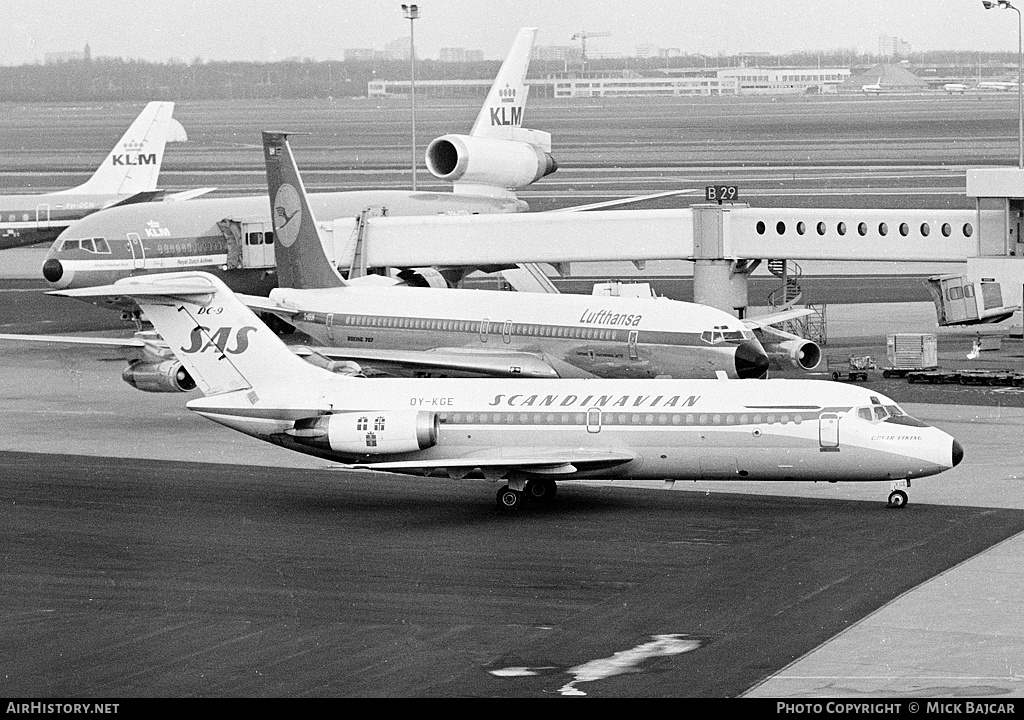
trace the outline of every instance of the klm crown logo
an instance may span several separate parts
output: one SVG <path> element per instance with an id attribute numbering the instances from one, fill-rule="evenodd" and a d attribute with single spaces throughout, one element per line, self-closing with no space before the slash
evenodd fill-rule
<path id="1" fill-rule="evenodd" d="M 499 90 L 499 95 L 501 103 L 511 103 L 515 102 L 516 94 L 516 90 L 506 85 L 505 87 Z"/>
<path id="2" fill-rule="evenodd" d="M 145 144 L 145 140 L 141 140 L 136 142 L 128 141 L 124 143 L 124 151 L 137 151 L 142 149 Z"/>

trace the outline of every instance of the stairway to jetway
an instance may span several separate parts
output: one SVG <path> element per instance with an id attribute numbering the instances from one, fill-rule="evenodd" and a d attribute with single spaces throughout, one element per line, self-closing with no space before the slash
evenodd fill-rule
<path id="1" fill-rule="evenodd" d="M 768 305 L 773 313 L 782 312 L 796 308 L 803 296 L 800 280 L 803 271 L 795 261 L 783 259 L 769 259 L 766 265 L 770 273 L 781 280 L 781 285 L 768 295 Z M 811 311 L 808 315 L 788 320 L 782 324 L 785 331 L 823 345 L 827 344 L 826 304 L 822 303 L 807 303 L 803 308 Z"/>
<path id="2" fill-rule="evenodd" d="M 500 272 L 501 277 L 516 291 L 523 292 L 558 294 L 559 291 L 538 263 L 518 263 L 517 268 L 505 270 Z"/>

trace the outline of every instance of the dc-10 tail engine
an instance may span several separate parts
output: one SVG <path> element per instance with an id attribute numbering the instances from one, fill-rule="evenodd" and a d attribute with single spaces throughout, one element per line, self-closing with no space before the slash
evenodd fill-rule
<path id="1" fill-rule="evenodd" d="M 306 418 L 295 421 L 293 429 L 287 431 L 298 443 L 349 455 L 383 455 L 418 451 L 432 447 L 437 443 L 439 432 L 439 416 L 435 413 L 423 411 L 386 411 L 382 412 L 348 412 Z"/>
<path id="2" fill-rule="evenodd" d="M 483 192 L 483 188 L 506 189 L 516 189 L 524 187 L 555 171 L 559 165 L 550 154 L 550 135 L 537 131 L 519 131 L 547 136 L 547 146 L 542 141 L 530 142 L 451 134 L 437 138 L 428 145 L 426 152 L 426 164 L 429 171 L 439 179 L 456 183 L 456 192 Z"/>

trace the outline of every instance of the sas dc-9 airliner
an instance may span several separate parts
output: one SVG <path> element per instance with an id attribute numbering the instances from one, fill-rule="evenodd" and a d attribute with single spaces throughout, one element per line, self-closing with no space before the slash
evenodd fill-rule
<path id="1" fill-rule="evenodd" d="M 139 276 L 107 286 L 55 293 L 76 297 L 133 297 L 205 394 L 186 403 L 190 410 L 252 437 L 356 468 L 405 474 L 481 478 L 502 483 L 496 498 L 500 508 L 517 509 L 525 498 L 551 499 L 559 482 L 584 478 L 776 481 L 878 481 L 891 483 L 890 506 L 904 506 L 910 481 L 940 473 L 961 463 L 964 451 L 953 437 L 906 414 L 894 401 L 875 391 L 853 385 L 814 380 L 641 380 L 567 379 L 536 380 L 395 378 L 370 380 L 337 375 L 300 359 L 215 276 L 197 272 Z"/>

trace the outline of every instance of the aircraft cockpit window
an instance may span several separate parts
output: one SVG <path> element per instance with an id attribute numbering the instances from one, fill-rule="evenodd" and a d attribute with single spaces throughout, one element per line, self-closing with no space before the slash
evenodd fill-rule
<path id="1" fill-rule="evenodd" d="M 884 420 L 888 415 L 888 413 L 883 406 L 873 406 L 874 415 L 874 419 L 878 421 Z"/>
<path id="2" fill-rule="evenodd" d="M 95 252 L 100 253 L 104 253 L 108 254 L 112 252 L 105 238 L 95 238 Z"/>
<path id="3" fill-rule="evenodd" d="M 95 246 L 94 239 L 90 238 L 80 240 L 80 245 L 82 250 L 93 253 L 95 252 Z"/>
<path id="4" fill-rule="evenodd" d="M 857 409 L 857 414 L 859 418 L 867 421 L 871 421 L 873 419 L 872 416 L 871 408 L 867 407 L 863 407 Z"/>
<path id="5" fill-rule="evenodd" d="M 64 240 L 61 246 L 60 251 L 65 251 L 76 250 L 81 248 L 81 239 L 76 239 L 72 240 L 68 239 L 69 240 Z"/>

